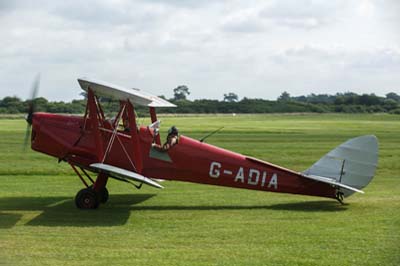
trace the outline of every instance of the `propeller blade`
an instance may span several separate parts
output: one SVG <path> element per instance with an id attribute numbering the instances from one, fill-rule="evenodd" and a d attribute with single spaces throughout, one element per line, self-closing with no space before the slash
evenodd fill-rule
<path id="1" fill-rule="evenodd" d="M 27 125 L 24 141 L 23 149 L 25 152 L 27 148 L 30 135 L 31 128 L 31 124 L 28 123 Z"/>
<path id="2" fill-rule="evenodd" d="M 32 100 L 36 98 L 38 94 L 38 90 L 40 85 L 40 73 L 39 73 L 36 75 L 31 87 L 31 95 L 30 99 Z"/>
<path id="3" fill-rule="evenodd" d="M 31 95 L 28 107 L 28 113 L 26 119 L 26 120 L 30 125 L 32 124 L 33 114 L 35 110 L 35 108 L 34 99 L 37 97 L 38 91 L 40 84 L 40 74 L 41 73 L 37 74 L 32 84 L 31 91 Z"/>
<path id="4" fill-rule="evenodd" d="M 26 117 L 27 125 L 24 141 L 24 151 L 25 151 L 28 145 L 29 138 L 30 136 L 32 123 L 33 119 L 33 115 L 35 111 L 35 106 L 34 99 L 37 97 L 39 89 L 40 83 L 40 73 L 38 73 L 35 78 L 32 84 L 31 89 L 31 93 L 28 104 L 28 108 Z"/>

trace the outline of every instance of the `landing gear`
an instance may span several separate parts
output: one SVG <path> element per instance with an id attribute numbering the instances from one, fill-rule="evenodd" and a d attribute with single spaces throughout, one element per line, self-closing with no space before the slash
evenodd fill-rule
<path id="1" fill-rule="evenodd" d="M 96 192 L 91 188 L 90 187 L 83 189 L 78 192 L 75 198 L 75 203 L 78 209 L 94 209 L 98 208 L 99 204 L 99 200 L 97 194 L 96 196 Z"/>
<path id="2" fill-rule="evenodd" d="M 75 198 L 75 203 L 78 209 L 97 209 L 100 203 L 106 203 L 109 197 L 109 193 L 106 187 L 107 182 L 108 178 L 107 174 L 101 173 L 98 174 L 96 181 L 93 180 L 83 168 L 80 168 L 83 173 L 93 184 L 89 186 L 88 184 L 73 164 L 69 163 L 82 182 L 86 187 L 78 192 Z"/>
<path id="3" fill-rule="evenodd" d="M 78 192 L 75 198 L 75 203 L 78 209 L 97 209 L 100 203 L 105 203 L 108 201 L 109 195 L 107 188 L 102 189 L 102 191 L 98 193 L 96 193 L 93 189 L 91 185 L 90 187 L 86 188 L 83 189 Z"/>
<path id="4" fill-rule="evenodd" d="M 100 192 L 98 196 L 100 203 L 105 203 L 107 202 L 109 197 L 109 193 L 106 187 L 104 187 L 104 189 Z"/>
<path id="5" fill-rule="evenodd" d="M 344 205 L 344 201 L 343 203 L 344 197 L 344 193 L 340 191 L 339 190 L 336 194 L 336 198 L 339 202 L 340 203 L 343 205 Z"/>

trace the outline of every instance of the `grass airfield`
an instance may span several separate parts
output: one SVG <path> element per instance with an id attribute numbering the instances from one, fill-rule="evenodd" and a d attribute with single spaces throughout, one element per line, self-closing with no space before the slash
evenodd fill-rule
<path id="1" fill-rule="evenodd" d="M 365 195 L 358 194 L 344 200 L 347 205 L 341 205 L 335 200 L 313 197 L 262 192 L 167 181 L 163 183 L 166 189 L 160 190 L 143 186 L 141 190 L 115 180 L 110 181 L 108 187 L 111 195 L 108 203 L 93 211 L 77 210 L 74 204 L 74 196 L 82 187 L 81 182 L 66 163 L 58 164 L 56 159 L 28 150 L 21 150 L 27 123 L 21 119 L 0 119 L 0 265 L 233 265 L 400 265 L 400 117 L 389 115 L 330 115 L 265 115 L 207 116 L 161 117 L 163 138 L 169 126 L 173 124 L 179 127 L 182 134 L 198 139 L 221 126 L 226 126 L 222 131 L 207 139 L 208 143 L 275 163 L 299 171 L 306 169 L 326 153 L 349 138 L 367 134 L 376 134 L 380 143 L 380 157 L 376 176 L 365 190 Z M 144 124 L 149 124 L 148 118 L 139 120 Z"/>

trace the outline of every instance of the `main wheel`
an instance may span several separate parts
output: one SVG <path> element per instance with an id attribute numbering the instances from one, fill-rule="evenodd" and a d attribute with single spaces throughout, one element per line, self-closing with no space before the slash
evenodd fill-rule
<path id="1" fill-rule="evenodd" d="M 104 187 L 101 191 L 96 193 L 93 188 L 93 185 L 91 185 L 87 188 L 90 189 L 97 194 L 98 199 L 99 203 L 105 203 L 107 202 L 109 197 L 109 193 L 106 187 Z"/>
<path id="2" fill-rule="evenodd" d="M 107 202 L 109 197 L 109 193 L 106 187 L 104 187 L 104 188 L 99 194 L 99 199 L 100 203 L 105 203 Z"/>
<path id="3" fill-rule="evenodd" d="M 80 190 L 77 194 L 75 198 L 75 203 L 78 209 L 95 209 L 98 207 L 99 203 L 99 202 L 98 198 L 96 194 L 93 190 L 89 188 L 85 188 L 85 189 Z"/>

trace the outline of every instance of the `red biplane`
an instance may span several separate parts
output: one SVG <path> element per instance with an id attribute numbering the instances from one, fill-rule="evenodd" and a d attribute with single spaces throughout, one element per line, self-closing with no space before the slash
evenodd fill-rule
<path id="1" fill-rule="evenodd" d="M 164 152 L 153 147 L 152 143 L 161 144 L 160 137 L 157 133 L 159 124 L 156 114 L 156 108 L 176 106 L 167 101 L 137 89 L 128 89 L 96 80 L 83 78 L 77 79 L 82 89 L 87 92 L 87 102 L 86 111 L 83 117 L 35 112 L 31 107 L 26 121 L 32 126 L 31 139 L 31 149 L 57 158 L 68 163 L 86 186 L 75 197 L 76 207 L 83 209 L 95 209 L 102 203 L 107 202 L 108 196 L 106 185 L 109 177 L 132 183 L 138 188 L 145 184 L 158 188 L 164 188 L 159 184 L 158 179 L 181 181 L 275 192 L 299 194 L 332 198 L 342 202 L 343 198 L 349 196 L 355 192 L 360 192 L 373 179 L 378 159 L 378 147 L 377 138 L 371 135 L 354 138 L 349 140 L 331 151 L 304 172 L 297 172 L 254 158 L 233 152 L 181 135 L 177 144 Z M 107 119 L 102 110 L 98 97 L 112 98 L 120 102 L 119 113 L 112 119 Z M 135 109 L 137 105 L 148 106 L 152 124 L 148 126 L 139 126 L 135 114 Z M 87 172 L 94 172 L 97 177 L 94 181 Z M 91 185 L 85 180 L 90 180 Z"/>

